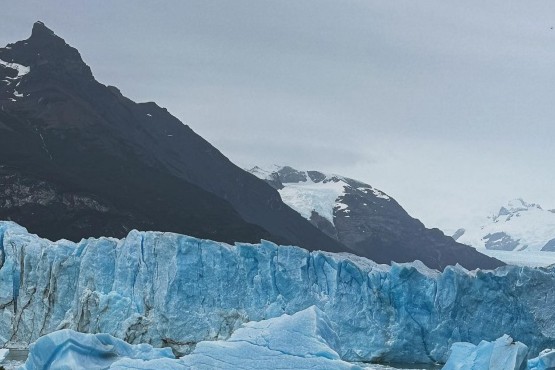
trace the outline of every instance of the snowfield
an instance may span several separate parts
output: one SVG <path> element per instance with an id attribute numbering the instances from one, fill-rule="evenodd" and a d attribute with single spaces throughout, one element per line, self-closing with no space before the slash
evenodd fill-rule
<path id="1" fill-rule="evenodd" d="M 509 202 L 492 215 L 484 219 L 482 223 L 463 229 L 459 229 L 455 238 L 458 242 L 472 246 L 483 253 L 512 265 L 537 267 L 555 264 L 555 212 L 551 210 L 545 210 L 539 204 L 528 203 L 521 199 L 516 199 Z"/>
<path id="2" fill-rule="evenodd" d="M 284 188 L 279 190 L 282 199 L 285 203 L 298 212 L 306 219 L 310 219 L 313 211 L 317 212 L 321 216 L 325 218 L 333 224 L 333 216 L 334 208 L 345 211 L 348 207 L 339 202 L 339 198 L 345 194 L 345 187 L 348 185 L 342 181 L 314 182 L 309 178 L 304 182 L 287 184 Z"/>
<path id="3" fill-rule="evenodd" d="M 352 188 L 355 183 L 359 185 L 358 181 L 346 178 L 342 176 L 334 174 L 327 174 L 318 172 L 318 177 L 323 176 L 315 180 L 309 171 L 298 171 L 291 168 L 295 172 L 296 176 L 300 176 L 304 178 L 301 182 L 297 177 L 296 181 L 282 181 L 283 188 L 278 189 L 283 202 L 298 212 L 306 219 L 310 220 L 314 211 L 334 225 L 334 212 L 343 212 L 347 214 L 350 212 L 348 205 L 342 202 L 342 198 L 348 189 Z M 266 169 L 256 166 L 246 170 L 261 179 L 266 180 L 272 180 L 278 170 L 288 168 L 276 165 L 270 169 Z M 386 200 L 391 199 L 388 195 L 381 191 L 368 185 L 363 187 L 357 186 L 354 188 L 365 193 L 371 193 L 377 197 Z"/>

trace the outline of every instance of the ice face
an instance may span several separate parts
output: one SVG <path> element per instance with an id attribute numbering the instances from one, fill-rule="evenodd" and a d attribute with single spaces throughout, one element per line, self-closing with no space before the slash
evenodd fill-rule
<path id="1" fill-rule="evenodd" d="M 291 246 L 277 246 L 272 243 L 229 245 L 171 233 L 131 231 L 124 240 L 108 238 L 89 239 L 76 243 L 65 241 L 52 242 L 27 233 L 24 228 L 9 222 L 0 222 L 0 341 L 12 345 L 27 345 L 46 333 L 67 328 L 88 333 L 107 333 L 130 343 L 147 343 L 159 347 L 169 346 L 185 354 L 203 340 L 225 340 L 244 323 L 293 314 L 315 305 L 327 315 L 337 336 L 337 343 L 331 347 L 345 361 L 417 362 L 444 361 L 450 344 L 460 341 L 478 343 L 483 339 L 492 340 L 506 333 L 529 346 L 534 357 L 541 349 L 555 347 L 555 297 L 552 293 L 555 270 L 507 267 L 492 271 L 469 272 L 460 267 L 449 267 L 442 273 L 428 269 L 419 263 L 382 265 L 352 255 L 314 252 Z"/>

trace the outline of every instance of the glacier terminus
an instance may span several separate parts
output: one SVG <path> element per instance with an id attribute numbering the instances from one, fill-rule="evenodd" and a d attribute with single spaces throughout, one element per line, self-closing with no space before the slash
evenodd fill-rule
<path id="1" fill-rule="evenodd" d="M 531 357 L 538 356 L 541 350 L 555 347 L 554 294 L 555 269 L 506 266 L 492 271 L 467 271 L 459 266 L 447 267 L 442 272 L 430 269 L 419 263 L 383 265 L 347 253 L 311 252 L 292 246 L 280 246 L 264 241 L 259 244 L 226 244 L 172 233 L 131 231 L 126 238 L 89 238 L 77 243 L 64 240 L 53 242 L 28 233 L 26 229 L 12 222 L 0 222 L 0 341 L 6 347 L 26 347 L 44 335 L 66 328 L 83 333 L 105 333 L 134 345 L 143 343 L 158 347 L 171 347 L 176 355 L 195 354 L 201 342 L 231 340 L 243 325 L 297 313 L 310 308 L 313 317 L 323 317 L 333 339 L 331 347 L 341 361 L 362 362 L 440 363 L 447 361 L 451 344 L 458 342 L 480 343 L 483 339 L 492 341 L 506 334 L 527 345 Z"/>

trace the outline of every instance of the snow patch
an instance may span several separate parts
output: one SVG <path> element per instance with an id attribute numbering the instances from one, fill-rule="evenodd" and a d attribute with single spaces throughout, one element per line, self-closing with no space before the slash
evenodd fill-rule
<path id="1" fill-rule="evenodd" d="M 458 242 L 469 245 L 478 249 L 482 252 L 486 249 L 486 244 L 489 240 L 488 236 L 497 235 L 504 235 L 517 242 L 514 250 L 520 250 L 522 254 L 522 259 L 527 259 L 524 255 L 533 252 L 539 252 L 550 240 L 555 238 L 555 214 L 543 209 L 539 205 L 532 203 L 528 203 L 520 199 L 516 199 L 509 202 L 498 210 L 499 211 L 489 217 L 480 225 L 472 227 L 465 227 L 465 231 L 457 240 Z M 531 259 L 536 257 L 531 255 Z"/>
<path id="2" fill-rule="evenodd" d="M 333 224 L 333 211 L 339 207 L 339 210 L 343 211 L 348 207 L 341 203 L 337 203 L 338 198 L 345 195 L 345 189 L 348 185 L 342 181 L 314 182 L 307 176 L 307 181 L 296 183 L 287 183 L 285 187 L 279 191 L 283 201 L 298 212 L 305 218 L 310 219 L 313 210 Z"/>
<path id="3" fill-rule="evenodd" d="M 359 190 L 365 193 L 371 192 L 377 197 L 382 199 L 389 200 L 391 199 L 388 195 L 381 191 L 375 188 L 371 187 L 358 187 L 357 190 Z"/>
<path id="4" fill-rule="evenodd" d="M 0 65 L 2 65 L 5 67 L 12 69 L 17 70 L 18 74 L 15 78 L 19 78 L 29 73 L 30 71 L 30 67 L 27 67 L 17 63 L 12 63 L 6 62 L 0 59 Z"/>

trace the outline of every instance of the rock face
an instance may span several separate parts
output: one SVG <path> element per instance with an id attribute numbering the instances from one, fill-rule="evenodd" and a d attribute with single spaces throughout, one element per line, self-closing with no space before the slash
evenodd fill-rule
<path id="1" fill-rule="evenodd" d="M 362 182 L 338 175 L 325 174 L 317 171 L 299 171 L 287 166 L 266 170 L 256 167 L 248 171 L 263 179 L 278 190 L 284 202 L 296 210 L 323 232 L 341 242 L 358 254 L 372 259 L 380 263 L 421 261 L 430 267 L 442 270 L 445 266 L 459 264 L 469 269 L 480 268 L 494 268 L 502 265 L 501 262 L 476 252 L 463 244 L 457 243 L 437 229 L 428 229 L 418 220 L 412 217 L 392 198 L 382 191 Z"/>
<path id="2" fill-rule="evenodd" d="M 552 293 L 555 280 L 555 270 L 504 266 L 494 271 L 469 272 L 461 267 L 447 267 L 442 274 L 419 263 L 383 265 L 353 255 L 309 251 L 296 247 L 279 247 L 271 243 L 229 245 L 171 233 L 131 231 L 125 239 L 104 238 L 83 240 L 79 243 L 62 240 L 54 243 L 27 233 L 25 229 L 13 223 L 1 222 L 0 230 L 0 342 L 9 345 L 26 345 L 51 332 L 66 328 L 88 333 L 107 333 L 131 343 L 146 343 L 156 346 L 170 346 L 181 354 L 191 351 L 197 343 L 207 340 L 226 340 L 244 323 L 293 314 L 315 305 L 327 317 L 338 338 L 331 347 L 345 361 L 421 362 L 445 361 L 448 349 L 453 342 L 477 343 L 483 339 L 492 340 L 506 333 L 529 346 L 531 356 L 543 349 L 555 347 L 555 297 Z"/>
<path id="3" fill-rule="evenodd" d="M 540 205 L 526 202 L 522 199 L 515 199 L 502 206 L 497 213 L 486 218 L 481 224 L 466 228 L 452 237 L 460 242 L 480 249 L 527 252 L 533 252 L 544 251 L 548 252 L 555 251 L 555 214 L 551 211 L 543 209 Z"/>
<path id="4" fill-rule="evenodd" d="M 313 248 L 341 251 L 348 249 L 320 232 L 281 201 L 278 193 L 271 187 L 236 166 L 190 128 L 154 103 L 136 103 L 123 96 L 118 89 L 98 83 L 78 52 L 41 23 L 37 21 L 29 39 L 0 48 L 0 218 L 19 222 L 31 230 L 51 239 L 67 238 L 75 240 L 91 236 L 125 236 L 132 228 L 171 231 L 228 242 L 241 241 L 258 242 L 261 238 Z"/>

